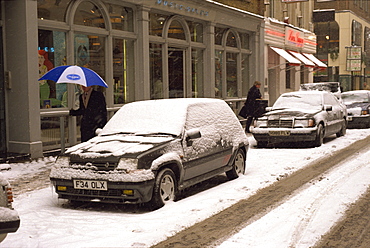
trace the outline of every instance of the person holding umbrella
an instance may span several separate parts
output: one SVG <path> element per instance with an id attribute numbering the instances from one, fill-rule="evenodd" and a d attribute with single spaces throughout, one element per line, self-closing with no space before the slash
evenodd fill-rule
<path id="1" fill-rule="evenodd" d="M 79 97 L 80 103 L 78 110 L 70 109 L 69 114 L 73 116 L 82 116 L 80 129 L 81 131 L 81 141 L 83 142 L 87 141 L 95 136 L 95 132 L 97 128 L 103 128 L 107 121 L 107 113 L 105 97 L 102 92 L 94 90 L 91 86 L 96 85 L 102 86 L 107 88 L 108 86 L 98 74 L 90 69 L 77 66 L 59 66 L 49 71 L 42 77 L 38 80 L 52 80 L 58 83 L 72 83 L 81 85 L 83 92 Z"/>
<path id="2" fill-rule="evenodd" d="M 80 105 L 78 110 L 71 109 L 69 112 L 70 115 L 75 116 L 82 116 L 80 129 L 81 133 L 81 142 L 87 141 L 95 136 L 96 136 L 95 131 L 99 128 L 103 128 L 107 121 L 107 114 L 106 103 L 105 98 L 102 92 L 94 90 L 91 85 L 87 87 L 85 86 L 81 86 L 83 93 L 79 97 Z"/>

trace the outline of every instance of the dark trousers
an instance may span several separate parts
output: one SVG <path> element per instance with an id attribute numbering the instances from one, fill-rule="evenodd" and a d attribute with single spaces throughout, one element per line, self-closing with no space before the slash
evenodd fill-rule
<path id="1" fill-rule="evenodd" d="M 247 118 L 245 131 L 248 133 L 250 133 L 250 130 L 249 129 L 252 122 L 254 118 L 255 117 L 249 116 Z"/>

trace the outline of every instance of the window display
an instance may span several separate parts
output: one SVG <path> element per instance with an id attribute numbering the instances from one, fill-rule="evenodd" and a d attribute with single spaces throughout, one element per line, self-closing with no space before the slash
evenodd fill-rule
<path id="1" fill-rule="evenodd" d="M 44 30 L 39 30 L 38 64 L 39 72 L 39 78 L 52 69 L 58 66 L 66 65 L 66 55 L 65 36 L 64 32 Z M 40 108 L 54 108 L 67 107 L 67 88 L 66 84 L 57 84 L 50 80 L 43 80 L 39 81 L 40 99 Z"/>

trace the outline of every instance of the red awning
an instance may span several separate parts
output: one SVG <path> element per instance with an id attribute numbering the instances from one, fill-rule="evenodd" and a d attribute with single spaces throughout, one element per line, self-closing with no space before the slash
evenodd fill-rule
<path id="1" fill-rule="evenodd" d="M 273 47 L 269 47 L 281 56 L 291 65 L 297 66 L 301 65 L 301 61 L 300 61 L 294 57 L 286 51 L 284 49 Z"/>
<path id="2" fill-rule="evenodd" d="M 310 60 L 315 63 L 316 66 L 322 69 L 328 68 L 327 67 L 327 65 L 325 64 L 313 55 L 314 54 L 303 53 L 304 57 L 305 56 Z"/>
<path id="3" fill-rule="evenodd" d="M 301 61 L 302 61 L 305 66 L 310 67 L 314 67 L 316 66 L 314 62 L 313 62 L 303 55 L 301 53 L 293 51 L 289 51 L 292 55 Z"/>

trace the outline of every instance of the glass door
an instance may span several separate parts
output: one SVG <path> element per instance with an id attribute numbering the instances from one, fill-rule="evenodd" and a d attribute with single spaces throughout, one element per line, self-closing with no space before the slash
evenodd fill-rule
<path id="1" fill-rule="evenodd" d="M 185 50 L 180 48 L 169 47 L 168 50 L 168 77 L 169 93 L 169 97 L 172 98 L 181 98 L 185 97 L 185 77 L 184 68 L 185 70 L 184 62 L 184 58 Z"/>

